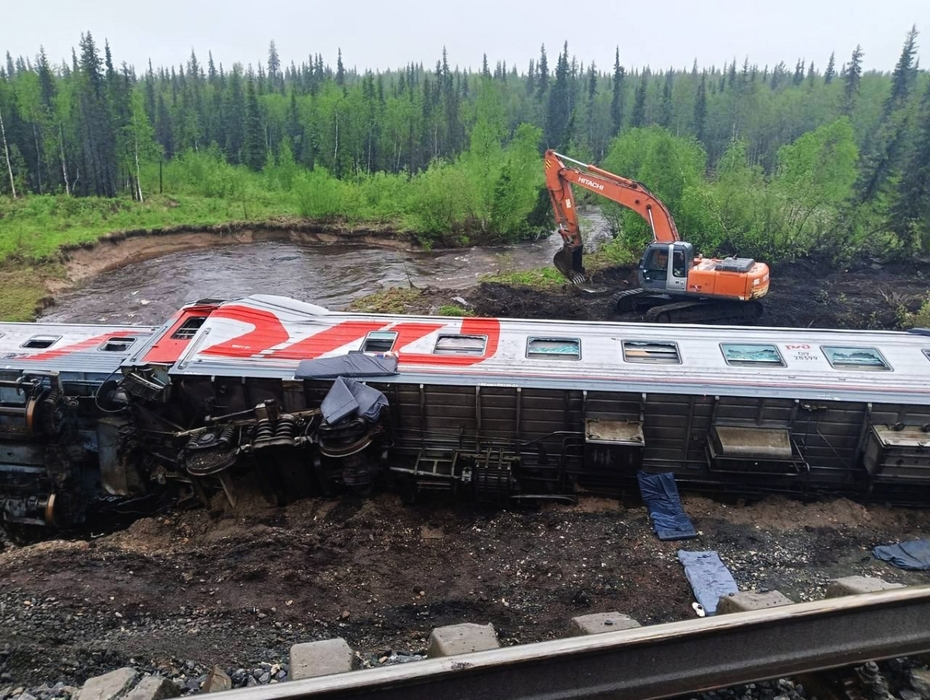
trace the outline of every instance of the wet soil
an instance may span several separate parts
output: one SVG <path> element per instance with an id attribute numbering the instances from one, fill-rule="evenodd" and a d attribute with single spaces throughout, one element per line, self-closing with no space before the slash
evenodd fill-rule
<path id="1" fill-rule="evenodd" d="M 828 579 L 851 574 L 876 575 L 908 584 L 930 584 L 930 574 L 904 573 L 870 557 L 872 545 L 925 535 L 930 524 L 930 512 L 868 507 L 842 500 L 808 505 L 774 498 L 751 505 L 726 505 L 693 495 L 683 502 L 701 536 L 682 543 L 661 543 L 652 532 L 643 506 L 590 497 L 575 507 L 552 506 L 536 511 L 485 511 L 443 503 L 403 506 L 394 495 L 383 494 L 367 500 L 311 500 L 276 509 L 254 501 L 233 512 L 181 512 L 140 520 L 124 531 L 87 541 L 52 541 L 0 553 L 0 648 L 0 678 L 12 685 L 61 680 L 72 683 L 125 664 L 174 676 L 197 676 L 215 663 L 230 669 L 286 662 L 290 644 L 341 635 L 355 648 L 363 665 L 378 665 L 393 652 L 423 652 L 431 627 L 468 621 L 493 623 L 505 645 L 564 637 L 570 617 L 594 612 L 622 611 L 649 625 L 693 617 L 691 592 L 676 557 L 677 549 L 717 549 L 742 589 L 775 588 L 797 601 L 821 598 Z"/>
<path id="2" fill-rule="evenodd" d="M 773 267 L 770 292 L 763 300 L 764 314 L 755 324 L 764 326 L 864 329 L 895 329 L 900 327 L 907 312 L 915 313 L 930 294 L 930 261 L 900 266 L 888 266 L 875 263 L 863 263 L 839 270 L 822 261 L 802 260 Z M 599 295 L 586 295 L 567 286 L 557 290 L 547 291 L 489 283 L 481 284 L 465 296 L 479 315 L 525 318 L 553 318 L 604 321 L 635 321 L 641 318 L 633 314 L 619 314 L 610 304 L 611 293 L 636 287 L 636 271 L 634 267 L 612 267 L 593 275 L 593 285 L 609 291 Z"/>

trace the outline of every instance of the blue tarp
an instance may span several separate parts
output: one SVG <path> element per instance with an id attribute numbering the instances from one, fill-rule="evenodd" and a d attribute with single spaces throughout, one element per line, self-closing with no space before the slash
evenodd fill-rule
<path id="1" fill-rule="evenodd" d="M 381 409 L 389 404 L 382 392 L 361 383 L 354 379 L 338 377 L 321 404 L 321 413 L 328 424 L 333 425 L 357 413 L 361 417 L 372 423 L 378 420 Z"/>
<path id="2" fill-rule="evenodd" d="M 926 571 L 930 570 L 930 540 L 915 540 L 895 544 L 875 547 L 872 552 L 878 559 L 888 562 L 901 569 Z"/>
<path id="3" fill-rule="evenodd" d="M 691 552 L 679 550 L 678 557 L 685 569 L 686 576 L 692 587 L 696 599 L 703 607 L 707 615 L 715 615 L 719 598 L 738 592 L 738 588 L 732 576 L 715 551 Z"/>
<path id="4" fill-rule="evenodd" d="M 666 541 L 692 538 L 698 536 L 690 520 L 683 510 L 674 477 L 672 473 L 650 474 L 640 471 L 637 475 L 642 497 L 650 513 L 655 531 L 660 540 Z"/>

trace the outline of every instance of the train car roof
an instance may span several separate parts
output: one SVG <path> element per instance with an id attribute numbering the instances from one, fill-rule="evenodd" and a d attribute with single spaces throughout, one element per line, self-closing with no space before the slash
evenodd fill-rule
<path id="1" fill-rule="evenodd" d="M 826 400 L 891 401 L 926 403 L 930 398 L 930 336 L 904 332 L 773 328 L 385 315 L 337 312 L 283 297 L 256 295 L 220 304 L 197 329 L 169 371 L 174 375 L 293 379 L 301 360 L 338 356 L 357 351 L 397 354 L 399 374 L 377 379 L 384 382 L 513 386 L 712 395 L 719 394 Z"/>
<path id="2" fill-rule="evenodd" d="M 155 333 L 156 327 L 146 326 L 41 323 L 0 323 L 0 370 L 24 371 L 33 370 L 68 372 L 91 374 L 108 374 L 118 371 L 121 363 L 131 355 L 135 348 L 141 345 Z"/>

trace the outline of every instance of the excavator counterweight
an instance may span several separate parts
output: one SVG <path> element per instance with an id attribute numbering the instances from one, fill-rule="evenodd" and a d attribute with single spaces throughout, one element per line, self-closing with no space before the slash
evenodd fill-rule
<path id="1" fill-rule="evenodd" d="M 583 245 L 572 185 L 578 185 L 636 212 L 649 224 L 653 237 L 639 264 L 637 289 L 621 291 L 616 298 L 617 311 L 643 311 L 647 320 L 666 321 L 698 321 L 756 318 L 763 310 L 758 300 L 768 292 L 769 270 L 767 265 L 745 258 L 709 259 L 695 254 L 692 245 L 681 240 L 673 218 L 667 207 L 641 183 L 575 160 L 547 149 L 544 160 L 546 182 L 563 246 L 553 259 L 554 266 L 577 288 L 586 289 L 587 279 L 583 263 Z"/>

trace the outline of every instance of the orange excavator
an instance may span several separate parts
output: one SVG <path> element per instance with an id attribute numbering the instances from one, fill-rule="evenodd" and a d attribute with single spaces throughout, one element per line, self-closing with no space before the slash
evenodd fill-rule
<path id="1" fill-rule="evenodd" d="M 556 268 L 578 288 L 589 291 L 583 263 L 583 246 L 572 188 L 576 184 L 636 212 L 649 224 L 654 240 L 646 249 L 638 268 L 638 288 L 621 291 L 612 299 L 618 311 L 643 313 L 646 320 L 659 322 L 728 321 L 756 318 L 763 312 L 760 300 L 769 290 L 769 267 L 748 258 L 711 259 L 696 255 L 690 243 L 682 241 L 671 214 L 665 205 L 642 184 L 570 158 L 548 149 L 544 161 L 546 181 L 563 245 L 553 260 Z"/>

